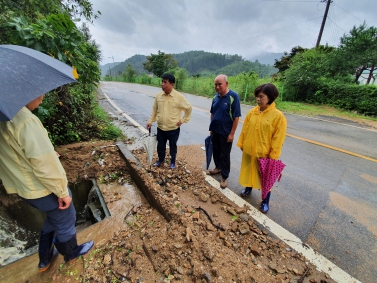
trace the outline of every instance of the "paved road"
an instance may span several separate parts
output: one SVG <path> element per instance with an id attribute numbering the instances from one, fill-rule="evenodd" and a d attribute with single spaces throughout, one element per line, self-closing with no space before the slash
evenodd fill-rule
<path id="1" fill-rule="evenodd" d="M 377 157 L 377 131 L 359 126 L 352 122 L 339 119 L 332 121 L 326 117 L 312 118 L 286 114 L 288 122 L 287 136 L 281 159 L 287 164 L 281 182 L 276 184 L 271 196 L 271 208 L 268 215 L 271 219 L 301 239 L 348 273 L 362 282 L 376 282 L 377 274 Z M 112 82 L 103 82 L 100 87 L 113 101 L 116 105 L 144 127 L 149 117 L 155 95 L 161 89 L 149 86 Z M 208 134 L 210 99 L 191 95 L 184 94 L 194 107 L 191 122 L 182 126 L 178 145 L 189 145 L 196 144 L 203 147 L 204 139 Z M 241 160 L 241 151 L 233 144 L 231 172 L 228 187 L 238 194 L 242 189 L 238 183 L 238 178 Z M 253 206 L 258 207 L 260 203 L 260 191 L 253 191 L 251 196 L 247 199 Z M 243 118 L 252 106 L 242 105 Z M 235 136 L 238 137 L 242 124 L 242 118 Z M 152 131 L 157 132 L 154 124 Z"/>

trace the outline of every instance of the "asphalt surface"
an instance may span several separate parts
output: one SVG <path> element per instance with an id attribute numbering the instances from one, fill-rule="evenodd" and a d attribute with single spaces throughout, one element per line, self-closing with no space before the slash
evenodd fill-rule
<path id="1" fill-rule="evenodd" d="M 298 237 L 342 269 L 364 283 L 377 281 L 377 193 L 377 131 L 348 120 L 323 116 L 313 118 L 295 115 L 285 114 L 288 122 L 287 136 L 281 158 L 286 165 L 282 180 L 275 184 L 271 197 L 268 217 Z M 155 96 L 161 89 L 142 85 L 112 82 L 101 82 L 101 88 L 119 108 L 142 126 L 146 126 Z M 182 126 L 178 145 L 189 145 L 196 144 L 203 147 L 205 138 L 208 134 L 209 114 L 211 99 L 185 94 L 186 97 L 193 106 L 193 112 L 190 122 Z M 243 189 L 238 183 L 238 179 L 241 161 L 241 150 L 233 142 L 231 172 L 228 182 L 228 187 L 237 194 Z M 247 201 L 258 208 L 261 200 L 260 191 L 254 189 Z M 241 105 L 242 117 L 235 136 L 237 140 L 243 124 L 243 118 L 252 106 Z M 156 132 L 156 122 L 152 127 L 152 132 Z"/>

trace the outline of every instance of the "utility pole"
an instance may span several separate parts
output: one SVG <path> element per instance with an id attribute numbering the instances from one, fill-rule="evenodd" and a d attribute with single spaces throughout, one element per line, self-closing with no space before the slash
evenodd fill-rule
<path id="1" fill-rule="evenodd" d="M 329 8 L 330 6 L 331 0 L 325 0 L 321 0 L 321 2 L 325 2 L 327 1 L 327 3 L 324 16 L 322 22 L 320 30 L 317 41 L 316 46 L 316 48 L 318 48 L 320 44 L 321 39 L 323 31 L 327 17 Z"/>
<path id="2" fill-rule="evenodd" d="M 113 56 L 107 58 L 112 58 L 113 63 L 113 67 L 111 68 L 114 68 L 115 67 L 114 58 Z M 115 73 L 115 69 L 114 71 L 113 69 L 113 73 Z M 110 75 L 111 77 L 111 73 L 110 71 Z M 115 74 L 115 75 L 116 75 L 117 74 Z"/>

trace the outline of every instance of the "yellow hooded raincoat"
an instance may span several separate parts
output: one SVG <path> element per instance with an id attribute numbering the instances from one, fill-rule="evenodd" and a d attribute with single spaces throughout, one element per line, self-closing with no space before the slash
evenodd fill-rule
<path id="1" fill-rule="evenodd" d="M 244 187 L 252 187 L 257 189 L 261 189 L 261 184 L 257 160 L 259 158 L 268 157 L 272 159 L 279 159 L 286 134 L 287 122 L 285 117 L 282 112 L 277 109 L 274 101 L 267 109 L 260 113 L 259 105 L 250 110 L 245 118 L 242 130 L 238 140 L 237 146 L 243 150 L 239 182 Z"/>

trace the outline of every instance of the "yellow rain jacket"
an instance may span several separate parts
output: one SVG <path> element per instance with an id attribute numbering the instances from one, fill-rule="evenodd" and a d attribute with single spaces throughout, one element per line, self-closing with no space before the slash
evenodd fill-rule
<path id="1" fill-rule="evenodd" d="M 259 105 L 250 110 L 245 118 L 242 130 L 238 140 L 237 146 L 243 150 L 241 167 L 240 172 L 239 183 L 244 187 L 252 187 L 257 189 L 261 189 L 261 184 L 257 160 L 259 158 L 268 157 L 272 159 L 279 159 L 286 134 L 287 122 L 285 117 L 282 112 L 277 109 L 274 101 L 267 109 L 260 113 Z"/>

